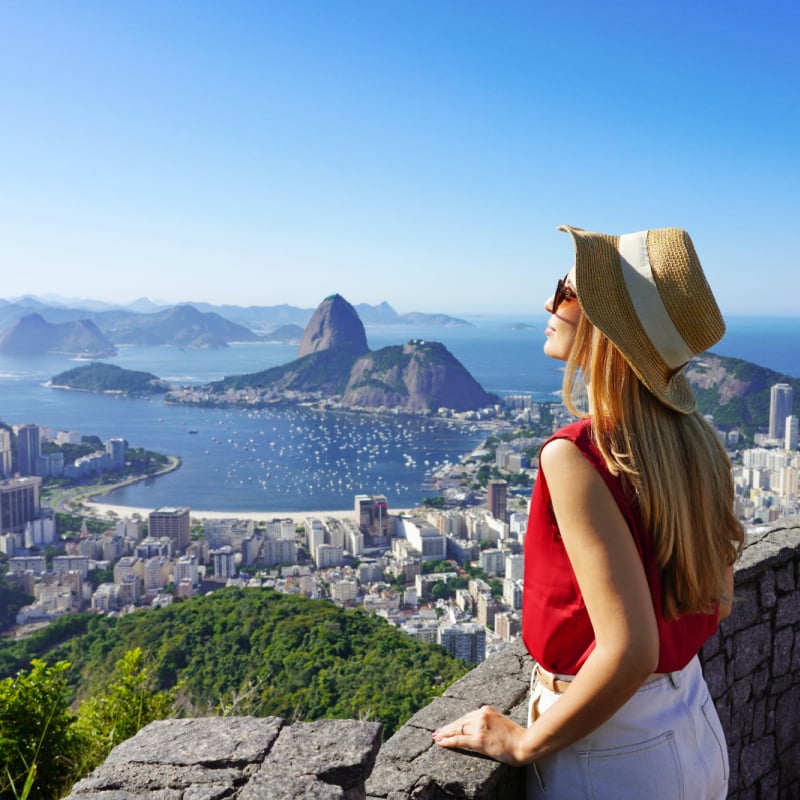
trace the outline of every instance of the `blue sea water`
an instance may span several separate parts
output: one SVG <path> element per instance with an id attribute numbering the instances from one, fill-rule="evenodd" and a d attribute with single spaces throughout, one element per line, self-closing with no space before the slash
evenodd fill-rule
<path id="1" fill-rule="evenodd" d="M 130 445 L 181 456 L 182 468 L 172 474 L 115 491 L 108 500 L 123 505 L 153 507 L 183 504 L 195 510 L 256 511 L 351 509 L 355 493 L 384 492 L 393 507 L 413 506 L 421 500 L 426 473 L 445 461 L 455 462 L 482 440 L 484 433 L 468 426 L 419 418 L 312 412 L 301 408 L 254 411 L 167 406 L 158 398 L 139 400 L 52 389 L 43 385 L 54 375 L 75 365 L 68 357 L 54 356 L 21 359 L 4 356 L 0 358 L 0 419 L 11 424 L 36 423 L 57 431 L 69 429 L 106 438 L 125 437 Z M 537 400 L 553 399 L 561 388 L 562 366 L 542 355 L 545 315 L 529 319 L 475 318 L 473 328 L 369 327 L 366 332 L 371 349 L 421 338 L 443 342 L 486 389 L 497 394 L 527 393 Z M 295 346 L 268 344 L 241 344 L 222 350 L 185 350 L 175 347 L 124 347 L 116 357 L 103 360 L 127 368 L 149 371 L 172 383 L 199 384 L 231 375 L 253 372 L 290 361 L 296 354 Z M 726 335 L 713 352 L 752 361 L 793 377 L 800 376 L 800 318 L 732 318 Z"/>

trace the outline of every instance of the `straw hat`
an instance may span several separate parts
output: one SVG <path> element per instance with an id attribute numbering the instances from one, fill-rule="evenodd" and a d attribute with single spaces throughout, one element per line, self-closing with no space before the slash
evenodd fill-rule
<path id="1" fill-rule="evenodd" d="M 691 359 L 714 345 L 724 335 L 725 325 L 688 233 L 678 228 L 656 229 L 618 236 L 589 232 L 570 226 L 561 226 L 559 230 L 571 234 L 576 250 L 575 283 L 579 302 L 587 318 L 617 346 L 641 381 L 663 403 L 682 413 L 692 413 L 695 408 L 695 399 L 683 370 Z"/>

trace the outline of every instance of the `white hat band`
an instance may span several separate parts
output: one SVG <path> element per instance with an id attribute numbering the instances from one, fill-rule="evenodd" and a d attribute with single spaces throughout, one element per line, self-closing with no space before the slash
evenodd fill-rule
<path id="1" fill-rule="evenodd" d="M 643 329 L 655 348 L 670 368 L 679 369 L 692 359 L 696 354 L 691 350 L 674 324 L 663 302 L 655 282 L 647 250 L 647 231 L 619 236 L 619 249 L 622 274 L 632 303 Z"/>

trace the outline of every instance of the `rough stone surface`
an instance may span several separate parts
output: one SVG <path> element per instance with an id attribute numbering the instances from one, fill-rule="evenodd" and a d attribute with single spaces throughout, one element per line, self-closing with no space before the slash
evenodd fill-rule
<path id="1" fill-rule="evenodd" d="M 231 718 L 170 721 L 152 724 L 113 752 L 106 763 L 75 787 L 68 800 L 215 800 L 225 798 L 264 799 L 373 800 L 524 800 L 524 772 L 470 753 L 443 749 L 431 742 L 432 730 L 488 702 L 524 725 L 532 662 L 518 641 L 472 671 L 408 721 L 379 751 L 380 727 L 374 723 L 327 721 L 291 725 L 276 719 Z M 752 537 L 736 570 L 734 611 L 703 649 L 700 658 L 727 737 L 731 766 L 728 800 L 799 799 L 800 795 L 800 580 L 800 520 L 782 521 Z"/>
<path id="2" fill-rule="evenodd" d="M 319 800 L 361 800 L 365 797 L 364 782 L 372 769 L 380 743 L 382 727 L 379 723 L 335 720 L 288 725 L 280 718 L 231 717 L 158 721 L 152 723 L 113 750 L 106 762 L 74 787 L 67 800 L 215 800 L 225 798 L 265 799 L 304 798 Z"/>

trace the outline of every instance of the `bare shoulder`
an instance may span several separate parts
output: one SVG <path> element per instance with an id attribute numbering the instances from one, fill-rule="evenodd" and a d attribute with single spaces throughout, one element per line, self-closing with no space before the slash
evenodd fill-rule
<path id="1" fill-rule="evenodd" d="M 554 439 L 546 444 L 540 455 L 540 468 L 543 472 L 558 514 L 564 515 L 574 512 L 583 503 L 591 504 L 607 513 L 616 506 L 609 488 L 593 464 L 574 442 L 567 439 Z M 559 500 L 563 500 L 569 505 L 565 507 Z"/>
<path id="2" fill-rule="evenodd" d="M 540 468 L 543 469 L 548 479 L 552 476 L 566 470 L 585 469 L 589 472 L 596 472 L 575 443 L 567 439 L 553 439 L 544 446 L 540 453 Z"/>

